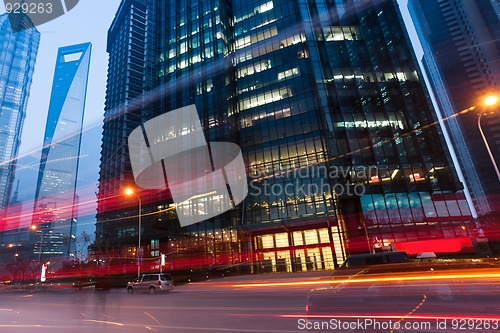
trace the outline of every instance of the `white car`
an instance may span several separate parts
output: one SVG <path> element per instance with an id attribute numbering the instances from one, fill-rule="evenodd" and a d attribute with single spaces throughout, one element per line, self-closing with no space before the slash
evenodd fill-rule
<path id="1" fill-rule="evenodd" d="M 155 294 L 157 292 L 167 292 L 174 289 L 173 278 L 168 274 L 156 274 L 144 274 L 132 282 L 127 283 L 127 290 L 129 294 L 133 294 L 135 292 L 146 291 L 151 294 Z"/>

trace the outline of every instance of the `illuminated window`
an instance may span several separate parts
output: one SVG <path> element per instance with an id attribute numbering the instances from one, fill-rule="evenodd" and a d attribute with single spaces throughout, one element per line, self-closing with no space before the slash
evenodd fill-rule
<path id="1" fill-rule="evenodd" d="M 249 36 L 248 35 L 237 40 L 236 41 L 236 49 L 240 49 L 250 45 L 253 44 L 257 43 L 266 39 L 276 36 L 278 33 L 276 26 L 271 28 L 253 35 Z"/>
<path id="2" fill-rule="evenodd" d="M 238 39 L 235 43 L 236 49 L 239 49 L 247 46 L 251 44 L 251 40 L 250 36 L 245 36 L 245 37 Z"/>
<path id="3" fill-rule="evenodd" d="M 262 238 L 262 247 L 263 249 L 267 249 L 274 248 L 274 242 L 273 235 L 263 235 Z"/>
<path id="4" fill-rule="evenodd" d="M 238 70 L 237 78 L 238 77 L 239 78 L 251 75 L 264 71 L 271 68 L 271 62 L 269 59 L 265 59 L 267 60 L 260 61 L 244 67 Z"/>
<path id="5" fill-rule="evenodd" d="M 319 229 L 319 235 L 321 244 L 322 243 L 330 243 L 330 237 L 329 239 L 328 229 L 326 228 L 321 228 L 323 229 Z"/>
<path id="6" fill-rule="evenodd" d="M 308 230 L 304 231 L 304 236 L 306 245 L 309 245 L 318 244 L 318 237 L 317 230 L 313 229 L 315 230 Z"/>
<path id="7" fill-rule="evenodd" d="M 323 27 L 323 33 L 325 41 L 333 41 L 354 40 L 360 40 L 360 33 L 358 28 L 354 26 L 335 26 L 331 27 L 330 26 L 326 27 Z"/>
<path id="8" fill-rule="evenodd" d="M 180 44 L 180 52 L 178 53 L 183 54 L 187 52 L 187 42 L 184 42 Z"/>
<path id="9" fill-rule="evenodd" d="M 271 1 L 256 7 L 252 9 L 254 10 L 250 12 L 248 12 L 240 17 L 235 18 L 235 23 L 238 23 L 242 21 L 250 18 L 254 16 L 255 15 L 261 14 L 269 11 L 273 9 L 275 4 Z"/>
<path id="10" fill-rule="evenodd" d="M 327 247 L 323 248 L 322 249 L 322 254 L 324 261 L 324 265 L 326 270 L 331 270 L 335 269 L 335 267 L 332 253 L 331 248 Z"/>
<path id="11" fill-rule="evenodd" d="M 293 45 L 306 41 L 306 38 L 304 34 L 298 34 L 293 36 L 292 36 L 280 41 L 279 43 L 269 43 L 266 45 L 261 47 L 257 47 L 249 49 L 245 52 L 241 52 L 236 59 L 236 63 L 241 63 L 266 54 L 271 53 L 279 49 L 282 49 L 287 47 Z"/>
<path id="12" fill-rule="evenodd" d="M 277 89 L 267 93 L 254 96 L 250 98 L 243 99 L 240 103 L 240 110 L 244 110 L 260 106 L 278 101 L 287 98 L 292 97 L 291 89 L 287 88 L 280 88 L 282 89 Z"/>
<path id="13" fill-rule="evenodd" d="M 287 247 L 289 246 L 288 235 L 287 233 L 281 233 L 275 235 L 276 242 L 276 246 L 277 248 L 282 247 Z"/>
<path id="14" fill-rule="evenodd" d="M 280 73 L 278 73 L 278 81 L 280 81 L 293 77 L 300 75 L 299 70 L 296 66 L 296 68 L 290 69 Z"/>
<path id="15" fill-rule="evenodd" d="M 304 245 L 303 239 L 302 236 L 302 231 L 296 231 L 294 232 L 293 233 L 293 240 L 294 246 L 300 246 Z"/>

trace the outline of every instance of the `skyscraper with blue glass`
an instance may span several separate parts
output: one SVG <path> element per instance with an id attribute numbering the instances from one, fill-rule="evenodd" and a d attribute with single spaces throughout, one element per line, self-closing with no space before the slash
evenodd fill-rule
<path id="1" fill-rule="evenodd" d="M 84 43 L 60 48 L 58 52 L 41 157 L 40 161 L 32 223 L 37 226 L 31 237 L 35 244 L 34 253 L 41 251 L 43 255 L 71 255 L 76 232 L 77 212 L 77 202 L 76 187 L 84 113 L 91 54 L 91 43 Z"/>
<path id="2" fill-rule="evenodd" d="M 18 154 L 29 95 L 40 39 L 40 33 L 35 28 L 18 33 L 13 33 L 7 15 L 0 15 L 0 207 L 8 207 L 12 191 L 15 175 L 16 159 Z"/>
<path id="3" fill-rule="evenodd" d="M 137 202 L 117 202 L 125 186 L 134 186 L 128 153 L 122 144 L 130 132 L 121 130 L 124 116 L 142 124 L 162 113 L 195 104 L 208 141 L 227 141 L 236 143 L 241 147 L 248 172 L 249 196 L 233 211 L 188 227 L 180 227 L 175 210 L 197 208 L 173 204 L 168 191 L 147 191 L 138 189 L 143 205 L 142 234 L 147 243 L 146 256 L 156 257 L 161 253 L 171 253 L 171 268 L 185 268 L 192 264 L 210 266 L 256 262 L 252 271 L 274 272 L 329 269 L 342 262 L 347 253 L 404 248 L 405 244 L 425 239 L 431 248 L 435 239 L 466 237 L 475 230 L 462 229 L 471 216 L 443 139 L 434 117 L 415 57 L 396 0 L 377 1 L 237 0 L 166 0 L 158 1 L 124 0 L 108 34 L 109 67 L 107 100 L 114 103 L 106 110 L 102 152 L 97 241 L 116 240 L 124 254 L 134 253 L 137 245 Z M 127 101 L 123 88 L 132 89 L 138 71 L 155 82 L 153 88 L 141 84 L 142 96 Z M 154 50 L 141 53 L 155 59 L 154 76 L 149 76 L 145 59 L 133 56 L 134 50 Z M 130 17 L 137 18 L 135 34 L 129 33 Z M 166 128 L 164 134 L 154 138 L 155 142 L 171 135 Z M 120 76 L 115 68 L 131 69 Z M 119 55 L 129 49 L 128 58 Z"/>
<path id="4" fill-rule="evenodd" d="M 500 211 L 498 200 L 500 196 L 499 181 L 478 126 L 479 115 L 483 109 L 481 105 L 485 95 L 497 92 L 500 81 L 500 65 L 498 61 L 500 57 L 500 31 L 499 2 L 492 0 L 475 1 L 461 0 L 408 0 L 408 7 L 424 51 L 423 61 L 442 113 L 461 167 L 463 171 L 465 180 L 478 215 L 483 216 Z M 492 155 L 496 161 L 500 161 L 500 116 L 498 112 L 486 112 L 482 117 L 481 127 L 490 147 Z M 473 106 L 479 106 L 473 110 L 460 114 L 460 111 L 468 109 Z"/>

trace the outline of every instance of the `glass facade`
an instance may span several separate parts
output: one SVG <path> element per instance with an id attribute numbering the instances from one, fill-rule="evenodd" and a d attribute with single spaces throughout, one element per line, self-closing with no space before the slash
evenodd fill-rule
<path id="1" fill-rule="evenodd" d="M 217 1 L 163 0 L 156 9 L 157 21 L 147 30 L 156 32 L 158 53 L 156 59 L 156 90 L 144 98 L 154 97 L 155 102 L 142 110 L 142 120 L 195 103 L 208 141 L 233 141 L 242 148 L 248 173 L 249 195 L 237 209 L 205 222 L 180 229 L 168 191 L 142 192 L 144 237 L 160 240 L 160 253 L 167 253 L 171 268 L 206 267 L 257 262 L 250 270 L 275 272 L 330 268 L 342 262 L 346 253 L 374 250 L 400 242 L 425 238 L 456 236 L 470 216 L 462 191 L 421 80 L 421 74 L 395 1 L 363 1 L 309 2 L 305 0 Z M 112 222 L 99 227 L 103 236 L 124 240 L 118 246 L 124 255 L 134 253 L 137 239 L 136 215 L 126 219 L 115 214 Z M 101 185 L 114 180 L 101 178 Z M 159 251 L 157 246 L 144 253 Z M 108 167 L 102 160 L 101 170 Z"/>
<path id="2" fill-rule="evenodd" d="M 8 16 L 5 14 L 0 16 L 0 141 L 0 207 L 8 207 L 14 184 L 16 160 L 18 154 L 29 95 L 40 39 L 40 34 L 35 28 L 14 34 L 11 29 Z"/>
<path id="3" fill-rule="evenodd" d="M 82 130 L 91 54 L 91 43 L 87 43 L 59 48 L 57 59 L 45 131 L 44 142 L 40 162 L 33 215 L 32 224 L 37 226 L 36 230 L 32 232 L 32 240 L 35 244 L 34 252 L 49 256 L 72 254 L 76 232 L 78 199 L 76 190 Z"/>
<path id="4" fill-rule="evenodd" d="M 97 244 L 107 247 L 114 243 L 126 246 L 137 243 L 137 218 L 131 218 L 137 215 L 136 201 L 125 202 L 121 200 L 123 196 L 123 190 L 134 182 L 130 160 L 128 155 L 127 138 L 130 133 L 141 124 L 143 117 L 143 109 L 133 107 L 134 101 L 142 98 L 143 94 L 155 87 L 156 81 L 156 15 L 157 1 L 149 0 L 128 0 L 121 3 L 115 18 L 108 32 L 107 51 L 109 54 L 108 78 L 105 106 L 101 156 L 96 233 Z M 149 223 L 145 219 L 144 224 Z"/>
<path id="5" fill-rule="evenodd" d="M 451 0 L 439 1 L 409 0 L 408 6 L 424 51 L 423 61 L 442 113 L 454 148 L 475 208 L 480 217 L 498 211 L 496 200 L 499 194 L 499 182 L 478 128 L 478 118 L 482 108 L 481 104 L 484 96 L 497 90 L 499 83 L 500 66 L 497 61 L 500 56 L 500 43 L 497 36 L 500 29 L 500 21 L 497 14 L 498 6 L 497 1 L 467 1 Z M 498 112 L 487 112 L 482 118 L 482 127 L 494 158 L 498 161 L 500 157 L 500 125 L 500 117 Z M 475 109 L 460 114 L 460 112 L 477 105 Z"/>

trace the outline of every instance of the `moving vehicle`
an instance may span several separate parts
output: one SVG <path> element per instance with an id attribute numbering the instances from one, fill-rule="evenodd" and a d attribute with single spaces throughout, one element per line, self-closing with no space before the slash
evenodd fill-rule
<path id="1" fill-rule="evenodd" d="M 332 279 L 339 278 L 343 278 L 354 275 L 366 269 L 371 266 L 387 264 L 391 264 L 404 263 L 409 261 L 408 257 L 406 252 L 399 251 L 397 252 L 387 252 L 377 253 L 363 254 L 359 254 L 348 256 L 344 263 L 337 269 L 332 273 L 331 277 Z"/>
<path id="2" fill-rule="evenodd" d="M 165 274 L 156 273 L 154 274 L 144 274 L 133 281 L 127 284 L 127 293 L 132 294 L 135 292 L 149 292 L 150 294 L 154 294 L 157 292 L 167 292 L 174 289 L 173 279 L 171 275 Z"/>

